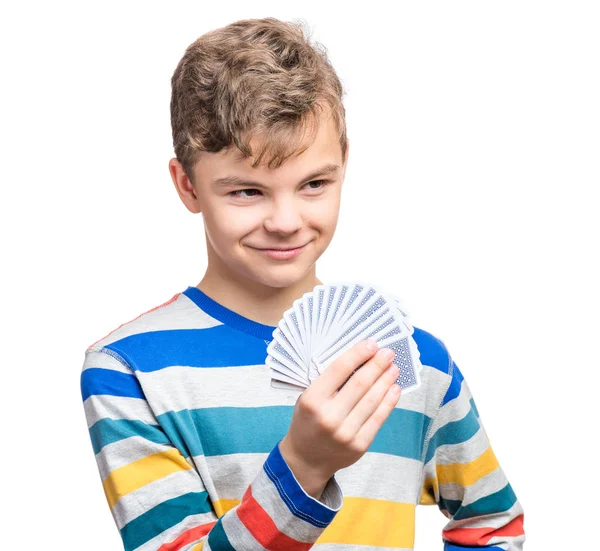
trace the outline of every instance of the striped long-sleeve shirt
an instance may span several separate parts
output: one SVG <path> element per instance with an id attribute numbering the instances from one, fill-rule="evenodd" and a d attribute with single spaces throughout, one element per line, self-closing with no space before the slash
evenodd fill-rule
<path id="1" fill-rule="evenodd" d="M 81 379 L 81 391 L 89 432 L 106 498 L 126 551 L 304 551 L 312 548 L 319 551 L 413 550 L 416 506 L 436 504 L 448 519 L 439 543 L 445 551 L 468 549 L 521 550 L 525 539 L 522 508 L 494 454 L 466 382 L 442 341 L 416 326 L 413 336 L 420 352 L 422 387 L 401 397 L 367 451 L 356 463 L 337 472 L 328 482 L 320 499 L 313 498 L 300 486 L 279 451 L 279 442 L 287 433 L 298 393 L 271 388 L 266 349 L 275 328 L 255 322 L 219 304 L 195 287 L 189 287 L 166 302 L 115 329 L 86 350 Z"/>

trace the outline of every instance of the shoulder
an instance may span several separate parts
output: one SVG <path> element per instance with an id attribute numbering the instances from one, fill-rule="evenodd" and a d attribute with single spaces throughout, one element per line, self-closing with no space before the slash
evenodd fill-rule
<path id="1" fill-rule="evenodd" d="M 413 326 L 414 332 L 412 336 L 418 348 L 420 355 L 420 361 L 422 365 L 426 365 L 432 367 L 445 374 L 450 375 L 451 371 L 452 359 L 444 342 L 438 337 L 423 329 Z"/>
<path id="2" fill-rule="evenodd" d="M 421 364 L 432 367 L 441 372 L 445 375 L 444 380 L 445 392 L 441 404 L 442 406 L 448 402 L 459 396 L 464 386 L 464 376 L 457 365 L 452 358 L 445 343 L 439 338 L 428 332 L 415 327 L 413 337 L 419 350 Z"/>
<path id="3" fill-rule="evenodd" d="M 110 354 L 119 354 L 120 351 L 142 346 L 151 346 L 162 338 L 177 336 L 181 337 L 186 330 L 206 329 L 220 323 L 202 310 L 188 298 L 185 294 L 180 292 L 173 295 L 170 299 L 155 306 L 113 329 L 107 334 L 87 347 L 86 354 L 94 352 L 104 352 Z"/>

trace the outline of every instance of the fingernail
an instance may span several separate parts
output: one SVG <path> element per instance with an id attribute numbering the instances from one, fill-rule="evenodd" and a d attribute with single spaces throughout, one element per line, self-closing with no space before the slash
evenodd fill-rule
<path id="1" fill-rule="evenodd" d="M 378 349 L 378 342 L 373 339 L 370 338 L 366 340 L 366 346 L 368 350 L 372 352 Z"/>
<path id="2" fill-rule="evenodd" d="M 392 360 L 395 356 L 395 355 L 394 351 L 390 349 L 386 349 L 383 353 L 383 359 L 387 361 L 390 360 Z"/>

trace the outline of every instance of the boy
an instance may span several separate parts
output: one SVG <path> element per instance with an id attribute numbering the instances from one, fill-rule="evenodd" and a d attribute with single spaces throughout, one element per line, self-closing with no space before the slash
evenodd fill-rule
<path id="1" fill-rule="evenodd" d="M 87 349 L 81 379 L 85 413 L 106 497 L 127 551 L 326 550 L 413 549 L 416 504 L 437 504 L 449 520 L 442 535 L 445 549 L 523 549 L 523 510 L 494 455 L 465 381 L 442 341 L 415 326 L 413 335 L 420 352 L 422 387 L 402 398 L 396 380 L 398 371 L 385 352 L 360 342 L 335 361 L 300 396 L 270 387 L 270 369 L 265 365 L 266 349 L 278 321 L 295 300 L 319 284 L 315 263 L 331 242 L 336 226 L 349 152 L 341 84 L 325 55 L 306 40 L 300 27 L 270 18 L 239 21 L 203 35 L 187 49 L 173 76 L 171 110 L 175 157 L 168 166 L 178 194 L 189 211 L 203 215 L 209 264 L 202 281 L 120 327 Z M 361 367 L 337 393 L 342 383 L 362 363 Z"/>

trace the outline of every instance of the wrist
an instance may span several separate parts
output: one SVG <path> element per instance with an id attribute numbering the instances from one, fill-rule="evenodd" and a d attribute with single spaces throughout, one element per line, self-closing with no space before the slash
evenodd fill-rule
<path id="1" fill-rule="evenodd" d="M 319 499 L 326 485 L 334 473 L 325 473 L 307 464 L 294 452 L 293 448 L 285 438 L 279 444 L 279 449 L 282 456 L 289 468 L 300 485 L 308 495 L 310 495 L 316 499 Z"/>

